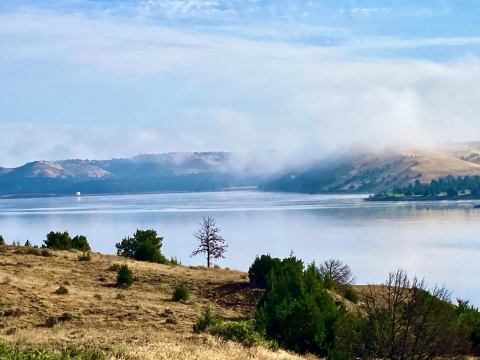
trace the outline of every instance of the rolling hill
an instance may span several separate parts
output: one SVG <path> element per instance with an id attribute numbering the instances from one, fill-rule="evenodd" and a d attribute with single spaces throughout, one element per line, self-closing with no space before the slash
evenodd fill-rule
<path id="1" fill-rule="evenodd" d="M 13 169 L 0 168 L 0 195 L 7 196 L 70 195 L 79 192 L 92 194 L 107 193 L 133 193 L 183 191 L 200 191 L 217 190 L 230 187 L 252 185 L 259 181 L 250 176 L 241 176 L 231 168 L 231 154 L 220 152 L 207 152 L 205 153 L 172 153 L 156 155 L 140 155 L 129 159 L 92 160 L 35 161 Z"/>
<path id="2" fill-rule="evenodd" d="M 0 196 L 22 196 L 71 195 L 77 192 L 92 194 L 194 191 L 214 191 L 234 187 L 255 186 L 264 191 L 298 192 L 305 193 L 370 193 L 389 190 L 395 187 L 403 187 L 416 181 L 425 182 L 448 176 L 480 175 L 480 143 L 449 144 L 437 149 L 390 149 L 378 152 L 352 151 L 333 154 L 313 162 L 285 165 L 279 169 L 266 173 L 262 161 L 274 163 L 276 159 L 274 153 L 267 153 L 267 161 L 264 154 L 259 154 L 258 159 L 252 158 L 245 160 L 236 154 L 224 152 L 170 153 L 155 155 L 141 155 L 128 159 L 93 160 L 35 161 L 16 168 L 0 168 Z"/>
<path id="3" fill-rule="evenodd" d="M 454 145 L 442 149 L 428 150 L 422 149 L 418 150 L 392 149 L 377 153 L 345 154 L 331 156 L 306 168 L 294 168 L 279 176 L 273 177 L 263 182 L 259 187 L 264 190 L 311 193 L 346 192 L 377 192 L 407 185 L 416 181 L 427 182 L 450 175 L 459 176 L 471 176 L 480 175 L 480 148 L 464 145 Z"/>

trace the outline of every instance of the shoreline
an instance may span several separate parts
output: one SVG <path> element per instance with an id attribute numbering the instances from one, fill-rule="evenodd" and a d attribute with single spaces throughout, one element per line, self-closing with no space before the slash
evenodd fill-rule
<path id="1" fill-rule="evenodd" d="M 223 192 L 244 191 L 255 191 L 259 189 L 254 186 L 246 186 L 244 187 L 239 187 L 225 188 L 213 190 L 193 191 L 179 191 L 137 192 L 130 192 L 108 193 L 81 193 L 80 195 L 72 194 L 50 194 L 46 193 L 32 194 L 10 194 L 0 195 L 0 200 L 21 199 L 55 198 L 69 197 L 78 198 L 86 197 L 105 196 L 112 196 L 119 195 L 117 196 L 132 195 L 146 195 L 169 194 L 199 193 Z"/>
<path id="2" fill-rule="evenodd" d="M 365 198 L 364 201 L 375 202 L 439 202 L 443 201 L 445 202 L 449 201 L 453 202 L 470 201 L 480 201 L 480 197 L 462 196 L 460 197 L 393 197 L 377 198 L 373 197 Z"/>

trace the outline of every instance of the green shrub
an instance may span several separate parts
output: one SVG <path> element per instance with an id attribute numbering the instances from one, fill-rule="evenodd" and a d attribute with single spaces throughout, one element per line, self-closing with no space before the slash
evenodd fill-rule
<path id="1" fill-rule="evenodd" d="M 186 282 L 180 282 L 180 283 L 176 285 L 173 294 L 172 299 L 175 301 L 186 301 L 189 299 L 190 293 L 188 286 Z"/>
<path id="2" fill-rule="evenodd" d="M 301 353 L 312 353 L 325 356 L 332 345 L 333 329 L 337 315 L 337 309 L 331 297 L 323 288 L 322 277 L 315 265 L 311 264 L 305 269 L 302 261 L 292 256 L 283 260 L 279 266 L 271 272 L 267 279 L 267 285 L 266 290 L 257 308 L 256 315 L 257 324 L 260 331 L 283 347 Z"/>
<path id="3" fill-rule="evenodd" d="M 117 277 L 117 286 L 129 286 L 134 283 L 133 282 L 133 274 L 126 264 L 121 266 L 118 272 Z"/>
<path id="4" fill-rule="evenodd" d="M 27 239 L 24 245 L 26 247 L 31 247 L 32 246 L 29 240 Z"/>
<path id="5" fill-rule="evenodd" d="M 477 356 L 480 355 L 480 313 L 478 309 L 473 306 L 469 305 L 469 302 L 458 299 L 457 313 L 459 322 L 461 326 L 467 333 L 471 344 L 472 353 Z"/>
<path id="6" fill-rule="evenodd" d="M 81 261 L 91 261 L 91 256 L 90 252 L 84 252 L 83 254 L 78 256 L 78 260 Z"/>
<path id="7" fill-rule="evenodd" d="M 334 289 L 337 287 L 337 284 L 333 278 L 333 277 L 328 274 L 324 275 L 323 276 L 323 286 L 324 288 L 329 290 Z"/>
<path id="8" fill-rule="evenodd" d="M 121 264 L 117 263 L 113 263 L 115 264 L 110 265 L 108 269 L 108 271 L 117 272 L 120 270 L 121 266 Z"/>
<path id="9" fill-rule="evenodd" d="M 48 235 L 47 233 L 47 238 L 44 242 L 46 247 L 49 248 L 61 250 L 67 250 L 72 248 L 71 239 L 69 233 L 65 231 L 66 232 L 57 232 L 51 231 Z"/>
<path id="10" fill-rule="evenodd" d="M 62 285 L 55 291 L 55 294 L 60 295 L 65 295 L 69 293 L 69 292 L 68 288 L 67 288 Z"/>
<path id="11" fill-rule="evenodd" d="M 68 312 L 64 312 L 63 314 L 58 317 L 58 320 L 62 322 L 72 321 L 71 320 L 73 319 L 73 315 L 72 314 Z"/>
<path id="12" fill-rule="evenodd" d="M 46 249 L 42 249 L 41 252 L 41 256 L 45 257 L 49 257 L 53 255 Z"/>
<path id="13" fill-rule="evenodd" d="M 76 249 L 82 251 L 89 251 L 91 249 L 85 236 L 81 235 L 77 235 L 72 239 L 67 231 L 63 232 L 55 232 L 51 231 L 47 236 L 47 240 L 44 240 L 45 247 L 58 250 L 65 250 Z"/>
<path id="14" fill-rule="evenodd" d="M 198 318 L 196 323 L 192 329 L 196 332 L 203 332 L 208 330 L 220 324 L 222 322 L 221 321 L 220 317 L 211 311 L 210 307 L 206 307 L 199 318 Z"/>
<path id="15" fill-rule="evenodd" d="M 210 333 L 217 336 L 221 337 L 226 340 L 229 340 L 241 343 L 247 346 L 261 345 L 261 344 L 265 343 L 265 339 L 262 336 L 256 329 L 254 320 L 248 320 L 250 321 L 227 322 L 220 323 L 211 328 Z"/>
<path id="16" fill-rule="evenodd" d="M 0 235 L 0 246 L 4 246 L 5 245 L 5 241 L 2 235 Z"/>
<path id="17" fill-rule="evenodd" d="M 355 304 L 357 304 L 359 300 L 358 294 L 356 292 L 353 288 L 352 286 L 345 286 L 343 290 L 343 297 L 348 300 Z"/>
<path id="18" fill-rule="evenodd" d="M 342 310 L 340 312 L 335 324 L 334 333 L 335 334 L 333 347 L 329 354 L 329 359 L 342 360 L 347 360 L 359 358 L 365 358 L 366 349 L 377 346 L 374 342 L 367 344 L 365 340 L 371 337 L 366 334 L 369 333 L 365 330 L 371 328 L 366 319 L 360 315 Z"/>
<path id="19" fill-rule="evenodd" d="M 90 251 L 91 249 L 86 237 L 82 235 L 77 235 L 71 239 L 72 247 L 74 249 L 76 249 L 85 252 Z"/>
<path id="20" fill-rule="evenodd" d="M 121 242 L 116 244 L 117 252 L 118 255 L 136 259 L 140 261 L 147 261 L 161 263 L 168 263 L 167 259 L 161 254 L 161 249 L 163 238 L 158 236 L 156 230 L 137 230 L 133 236 L 124 238 Z"/>
<path id="21" fill-rule="evenodd" d="M 44 326 L 48 328 L 52 328 L 59 323 L 57 317 L 53 316 L 49 316 L 46 320 L 44 324 Z"/>
<path id="22" fill-rule="evenodd" d="M 270 272 L 279 266 L 281 262 L 281 260 L 277 258 L 273 258 L 269 255 L 263 255 L 260 257 L 257 256 L 254 262 L 250 267 L 248 272 L 250 283 L 253 286 L 257 288 L 266 288 L 267 278 Z"/>

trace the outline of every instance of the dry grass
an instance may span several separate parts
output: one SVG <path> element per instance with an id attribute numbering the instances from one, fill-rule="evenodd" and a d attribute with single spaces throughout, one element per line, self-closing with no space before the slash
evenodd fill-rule
<path id="1" fill-rule="evenodd" d="M 114 256 L 92 254 L 91 262 L 80 262 L 76 252 L 52 252 L 52 256 L 46 257 L 24 254 L 7 245 L 0 253 L 0 341 L 25 345 L 43 345 L 54 348 L 71 344 L 98 347 L 106 351 L 112 359 L 298 359 L 302 358 L 283 352 L 260 348 L 245 348 L 235 343 L 226 343 L 207 335 L 200 335 L 192 333 L 192 327 L 202 310 L 208 305 L 226 319 L 243 319 L 251 316 L 261 292 L 248 288 L 246 274 L 238 271 L 197 267 L 171 266 L 138 262 Z M 126 263 L 133 270 L 135 282 L 129 289 L 115 288 L 116 272 L 108 269 L 114 264 Z M 175 284 L 185 280 L 191 291 L 191 299 L 187 302 L 173 302 L 171 298 Z M 62 286 L 69 292 L 58 295 L 57 290 Z"/>

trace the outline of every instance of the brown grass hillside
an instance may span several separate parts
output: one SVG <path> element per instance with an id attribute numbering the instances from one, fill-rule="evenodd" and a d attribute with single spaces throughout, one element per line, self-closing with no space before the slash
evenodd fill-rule
<path id="1" fill-rule="evenodd" d="M 211 336 L 193 333 L 192 326 L 207 304 L 225 319 L 242 319 L 252 315 L 256 302 L 261 295 L 258 290 L 247 287 L 247 274 L 227 269 L 212 269 L 144 263 L 113 256 L 93 254 L 90 262 L 78 261 L 78 253 L 55 251 L 51 257 L 20 254 L 26 248 L 6 246 L 0 248 L 0 341 L 25 346 L 42 346 L 57 348 L 70 344 L 78 346 L 98 347 L 107 352 L 109 359 L 277 359 L 291 360 L 304 358 L 281 351 L 275 351 L 259 347 L 245 348 L 238 344 L 222 341 Z M 114 264 L 123 264 L 125 261 L 133 271 L 136 282 L 128 289 L 115 288 L 116 272 L 108 269 Z M 180 281 L 186 281 L 193 295 L 188 302 L 178 303 L 171 300 L 174 285 Z M 61 286 L 68 288 L 68 294 L 60 295 L 55 292 Z M 52 328 L 47 323 L 58 321 Z"/>
<path id="2" fill-rule="evenodd" d="M 444 178 L 449 175 L 460 176 L 471 176 L 480 175 L 480 161 L 479 150 L 463 147 L 454 147 L 456 148 L 434 149 L 390 149 L 380 153 L 363 156 L 353 162 L 350 171 L 337 181 L 343 184 L 343 190 L 359 188 L 363 183 L 378 183 L 378 190 L 387 189 L 397 186 L 405 186 L 417 180 L 423 183 L 428 183 L 434 179 Z"/>

